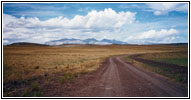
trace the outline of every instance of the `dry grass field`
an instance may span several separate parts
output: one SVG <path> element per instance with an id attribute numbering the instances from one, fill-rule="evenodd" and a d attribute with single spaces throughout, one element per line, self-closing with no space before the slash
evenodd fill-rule
<path id="1" fill-rule="evenodd" d="M 3 82 L 5 86 L 10 83 L 20 81 L 24 82 L 23 81 L 44 76 L 49 76 L 57 74 L 62 74 L 62 76 L 58 78 L 57 77 L 58 82 L 64 82 L 69 80 L 79 75 L 96 70 L 104 59 L 111 56 L 126 54 L 131 54 L 129 55 L 135 54 L 152 53 L 152 54 L 156 53 L 173 52 L 187 52 L 188 47 L 186 46 L 160 45 L 144 45 L 140 46 L 136 45 L 91 45 L 69 46 L 30 46 L 24 45 L 26 46 L 19 45 L 21 46 L 4 46 L 3 49 Z M 4 96 L 13 96 L 13 94 L 9 92 L 13 90 L 10 89 L 9 91 L 8 86 L 4 88 Z M 34 83 L 32 86 L 34 89 L 39 87 Z M 26 95 L 26 91 L 20 96 L 24 96 Z M 40 95 L 40 93 L 36 93 L 36 96 Z M 186 53 L 183 58 L 187 57 Z M 51 81 L 51 78 L 56 78 L 54 77 L 49 77 Z M 150 56 L 151 58 L 156 56 Z"/>

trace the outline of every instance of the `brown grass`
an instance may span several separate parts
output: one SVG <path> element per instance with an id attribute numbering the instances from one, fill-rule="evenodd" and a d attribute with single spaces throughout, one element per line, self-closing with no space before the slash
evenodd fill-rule
<path id="1" fill-rule="evenodd" d="M 45 75 L 55 73 L 61 72 L 68 73 L 85 73 L 87 72 L 96 70 L 104 59 L 107 57 L 115 55 L 128 54 L 150 53 L 163 52 L 176 51 L 180 51 L 185 49 L 188 47 L 170 46 L 161 45 L 155 46 L 132 46 L 110 45 L 106 46 L 90 45 L 82 46 L 84 45 L 80 46 L 72 47 L 54 46 L 4 46 L 3 49 L 3 81 L 5 82 L 9 81 L 22 80 L 30 78 L 37 76 Z"/>
<path id="2" fill-rule="evenodd" d="M 149 53 L 157 53 L 174 52 L 187 50 L 187 47 L 185 46 L 156 45 L 150 46 L 145 45 L 143 46 L 131 45 L 127 46 L 123 45 L 108 45 L 104 46 L 98 45 L 81 45 L 73 46 L 75 45 L 69 46 L 70 45 L 64 46 L 30 46 L 24 45 L 26 46 L 4 46 L 3 49 L 3 96 L 45 96 L 44 92 L 50 91 L 56 93 L 60 93 L 59 88 L 65 86 L 65 82 L 70 82 L 74 79 L 80 75 L 96 70 L 104 59 L 111 56 L 126 54 L 132 55 L 136 54 Z"/>

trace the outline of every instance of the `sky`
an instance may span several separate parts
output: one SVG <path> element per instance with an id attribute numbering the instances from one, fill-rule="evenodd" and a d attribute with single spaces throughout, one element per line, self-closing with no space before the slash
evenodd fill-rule
<path id="1" fill-rule="evenodd" d="M 23 42 L 44 43 L 49 41 L 62 39 L 67 38 L 83 39 L 94 38 L 98 40 L 107 39 L 116 40 L 134 44 L 161 43 L 183 43 L 188 42 L 188 3 L 175 3 L 171 2 L 159 3 L 153 3 L 3 3 L 3 44 L 10 44 L 16 42 Z"/>

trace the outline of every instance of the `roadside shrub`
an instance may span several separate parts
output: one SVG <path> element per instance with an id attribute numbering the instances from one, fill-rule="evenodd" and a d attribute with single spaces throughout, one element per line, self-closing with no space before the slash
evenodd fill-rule
<path id="1" fill-rule="evenodd" d="M 73 75 L 69 73 L 65 74 L 64 75 L 61 79 L 61 81 L 62 83 L 70 81 L 73 77 Z"/>
<path id="2" fill-rule="evenodd" d="M 30 97 L 31 95 L 31 93 L 27 90 L 25 89 L 22 94 L 23 97 Z"/>
<path id="3" fill-rule="evenodd" d="M 39 88 L 38 83 L 33 83 L 32 86 L 32 91 L 39 91 Z"/>
<path id="4" fill-rule="evenodd" d="M 43 94 L 39 91 L 37 91 L 36 93 L 35 91 L 35 96 L 38 97 L 39 97 Z"/>

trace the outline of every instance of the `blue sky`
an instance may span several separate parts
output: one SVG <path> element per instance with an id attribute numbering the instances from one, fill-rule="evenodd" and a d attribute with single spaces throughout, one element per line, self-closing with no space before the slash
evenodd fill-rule
<path id="1" fill-rule="evenodd" d="M 27 42 L 44 43 L 52 40 L 56 40 L 64 38 L 74 38 L 81 39 L 94 38 L 99 40 L 104 39 L 113 39 L 130 43 L 136 43 L 140 44 L 149 43 L 171 43 L 188 42 L 188 3 L 170 3 L 164 2 L 166 3 L 3 3 L 3 44 L 9 44 L 15 42 Z"/>

